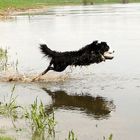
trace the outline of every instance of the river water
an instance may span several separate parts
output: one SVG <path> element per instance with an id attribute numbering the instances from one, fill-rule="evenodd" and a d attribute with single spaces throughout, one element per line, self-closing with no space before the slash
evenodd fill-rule
<path id="1" fill-rule="evenodd" d="M 34 83 L 26 82 L 20 80 L 12 83 L 4 82 L 3 75 L 8 77 L 12 73 L 10 70 L 6 72 L 1 72 L 0 93 L 1 102 L 10 95 L 12 87 L 16 85 L 14 95 L 17 96 L 17 104 L 29 106 L 37 97 L 43 101 L 43 103 L 55 109 L 55 117 L 57 121 L 56 132 L 56 140 L 64 139 L 67 137 L 69 130 L 73 130 L 77 136 L 79 140 L 101 140 L 113 133 L 113 140 L 125 140 L 140 139 L 139 129 L 140 131 L 140 107 L 140 54 L 139 56 L 140 48 L 139 44 L 140 38 L 140 4 L 115 4 L 113 5 L 74 6 L 55 7 L 30 15 L 28 13 L 19 15 L 4 21 L 0 21 L 0 46 L 3 48 L 8 48 L 9 61 L 14 62 L 18 60 L 18 73 L 24 75 L 29 75 L 32 77 L 45 70 L 49 62 L 49 59 L 44 58 L 39 49 L 40 40 L 45 41 L 48 46 L 53 50 L 64 51 L 76 50 L 92 42 L 93 40 L 106 41 L 111 49 L 115 51 L 113 60 L 109 60 L 99 64 L 95 64 L 85 67 L 67 68 L 63 73 L 50 72 L 40 81 Z M 0 117 L 0 128 L 7 128 L 5 133 L 13 135 L 18 139 L 25 139 L 23 131 L 20 135 L 11 131 L 7 118 Z M 27 140 L 31 138 L 30 134 L 27 138 Z"/>

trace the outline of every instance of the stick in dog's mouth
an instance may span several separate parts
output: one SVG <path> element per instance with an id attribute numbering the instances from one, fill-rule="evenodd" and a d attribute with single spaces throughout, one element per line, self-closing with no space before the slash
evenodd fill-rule
<path id="1" fill-rule="evenodd" d="M 115 57 L 113 55 L 114 51 L 110 52 L 106 51 L 108 52 L 106 52 L 103 54 L 104 60 L 107 59 L 113 59 Z"/>

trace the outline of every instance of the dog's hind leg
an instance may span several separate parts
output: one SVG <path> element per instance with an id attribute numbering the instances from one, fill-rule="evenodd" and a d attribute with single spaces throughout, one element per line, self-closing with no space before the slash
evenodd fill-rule
<path id="1" fill-rule="evenodd" d="M 54 69 L 50 66 L 48 66 L 48 68 L 40 74 L 41 76 L 45 74 L 50 70 L 52 70 Z"/>
<path id="2" fill-rule="evenodd" d="M 32 82 L 34 81 L 45 74 L 50 70 L 53 70 L 52 66 L 51 68 L 52 62 L 50 62 L 49 67 L 48 65 L 47 69 L 37 76 L 30 81 Z"/>

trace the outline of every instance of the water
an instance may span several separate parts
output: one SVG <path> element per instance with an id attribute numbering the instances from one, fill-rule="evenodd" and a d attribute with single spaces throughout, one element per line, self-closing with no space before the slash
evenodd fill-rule
<path id="1" fill-rule="evenodd" d="M 5 73 L 1 73 L 1 78 L 0 88 L 1 86 L 0 96 L 1 102 L 4 97 L 8 97 L 11 92 L 12 87 L 16 84 L 14 95 L 17 95 L 17 103 L 24 106 L 30 105 L 37 97 L 42 100 L 44 104 L 49 105 L 51 109 L 55 106 L 55 116 L 58 123 L 56 129 L 57 132 L 56 139 L 62 139 L 66 138 L 69 130 L 73 129 L 79 140 L 92 140 L 102 140 L 104 136 L 108 137 L 112 132 L 113 136 L 113 140 L 125 140 L 140 139 L 139 131 L 140 127 L 139 117 L 140 119 L 140 93 L 140 70 L 139 55 L 140 49 L 139 45 L 140 35 L 140 25 L 140 4 L 127 4 L 123 5 L 118 4 L 114 5 L 77 6 L 57 7 L 51 8 L 34 15 L 28 16 L 25 14 L 21 14 L 5 21 L 0 21 L 0 46 L 3 48 L 8 48 L 10 62 L 18 60 L 18 68 L 19 74 L 14 77 L 23 77 L 27 80 L 18 79 L 11 83 L 4 82 L 6 78 L 13 74 L 11 71 Z M 115 50 L 114 59 L 110 61 L 92 65 L 87 67 L 78 68 L 67 68 L 65 72 L 60 73 L 50 72 L 39 81 L 30 83 L 30 79 L 45 70 L 50 60 L 44 58 L 39 49 L 40 40 L 44 40 L 51 49 L 61 51 L 72 50 L 76 50 L 93 41 L 93 40 L 106 41 L 112 50 Z M 25 134 L 24 132 L 20 134 L 20 136 L 7 128 L 6 133 L 18 137 L 18 139 L 22 139 Z M 2 116 L 0 119 L 0 125 L 2 129 L 4 124 L 8 127 L 10 127 Z M 26 138 L 29 139 L 31 135 Z"/>

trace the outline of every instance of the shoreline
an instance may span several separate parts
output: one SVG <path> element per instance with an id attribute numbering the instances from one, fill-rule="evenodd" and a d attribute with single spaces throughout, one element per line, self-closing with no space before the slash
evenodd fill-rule
<path id="1" fill-rule="evenodd" d="M 11 16 L 17 16 L 23 14 L 31 15 L 34 14 L 42 13 L 48 11 L 48 9 L 59 6 L 81 6 L 84 4 L 64 4 L 60 5 L 48 5 L 36 6 L 30 7 L 26 8 L 28 7 L 20 8 L 13 8 L 13 7 L 6 9 L 0 9 L 0 20 L 5 20 L 11 18 L 13 17 Z M 95 4 L 91 4 L 94 5 L 104 5 L 109 4 L 107 5 L 112 4 L 123 4 L 121 3 L 97 3 Z M 129 4 L 133 4 L 131 3 L 126 3 Z"/>
<path id="2" fill-rule="evenodd" d="M 15 8 L 13 7 L 5 9 L 0 9 L 0 20 L 8 19 L 12 17 L 10 16 L 14 16 L 22 14 L 36 14 L 41 12 L 45 12 L 50 8 L 58 6 L 81 6 L 85 4 L 80 3 L 74 4 L 70 3 L 72 4 L 62 4 L 58 5 L 60 4 L 56 5 L 58 4 L 54 5 L 56 4 L 48 5 L 38 5 L 20 8 Z M 103 5 L 108 4 L 119 4 L 117 3 L 94 3 L 91 5 L 100 5 L 105 4 Z M 90 5 L 92 4 L 88 4 L 86 5 Z"/>
<path id="3" fill-rule="evenodd" d="M 40 6 L 38 7 L 24 8 L 11 8 L 4 10 L 0 10 L 0 20 L 8 19 L 12 17 L 10 16 L 14 16 L 15 14 L 15 16 L 21 14 L 25 14 L 23 13 L 27 14 L 26 13 L 30 14 L 34 14 L 40 12 L 46 11 L 48 8 L 49 7 L 51 6 Z"/>
<path id="4" fill-rule="evenodd" d="M 9 8 L 4 9 L 0 9 L 0 20 L 2 19 L 6 19 L 11 18 L 9 17 L 16 15 L 14 16 L 21 14 L 27 14 L 25 13 L 30 14 L 34 14 L 42 12 L 46 11 L 45 12 L 49 9 L 49 8 L 59 6 L 71 6 L 84 5 L 81 3 L 76 3 L 78 4 L 73 3 L 65 4 L 67 3 L 63 3 L 61 4 L 47 4 L 49 5 L 45 4 L 44 5 L 40 4 L 42 5 L 27 6 L 20 8 L 11 7 Z"/>

